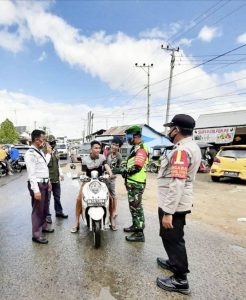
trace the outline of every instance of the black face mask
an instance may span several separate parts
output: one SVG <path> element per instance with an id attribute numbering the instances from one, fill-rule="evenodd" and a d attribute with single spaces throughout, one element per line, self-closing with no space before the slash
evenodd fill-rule
<path id="1" fill-rule="evenodd" d="M 50 142 L 50 145 L 53 151 L 54 147 L 55 149 L 56 143 L 56 142 Z"/>
<path id="2" fill-rule="evenodd" d="M 170 131 L 167 135 L 167 138 L 173 143 L 176 136 L 177 135 L 171 136 L 172 132 L 177 128 L 174 128 L 174 129 Z"/>

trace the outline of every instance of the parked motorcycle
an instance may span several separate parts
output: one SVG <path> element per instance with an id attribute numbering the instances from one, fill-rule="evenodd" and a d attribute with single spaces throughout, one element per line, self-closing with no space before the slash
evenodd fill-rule
<path id="1" fill-rule="evenodd" d="M 0 177 L 6 176 L 8 172 L 8 170 L 6 162 L 2 161 L 0 161 Z"/>
<path id="2" fill-rule="evenodd" d="M 84 182 L 83 190 L 82 205 L 83 210 L 82 217 L 85 223 L 88 227 L 93 233 L 94 243 L 94 248 L 99 248 L 101 243 L 101 231 L 105 230 L 109 228 L 109 192 L 106 183 L 110 176 L 106 175 L 98 177 L 98 171 L 91 171 L 91 177 L 89 177 L 84 174 L 79 177 L 73 177 L 73 179 L 78 179 L 82 182 Z"/>
<path id="3" fill-rule="evenodd" d="M 22 171 L 22 167 L 19 163 L 19 160 L 14 160 L 16 161 L 12 161 L 10 165 L 11 165 L 12 172 L 15 173 L 20 173 Z"/>

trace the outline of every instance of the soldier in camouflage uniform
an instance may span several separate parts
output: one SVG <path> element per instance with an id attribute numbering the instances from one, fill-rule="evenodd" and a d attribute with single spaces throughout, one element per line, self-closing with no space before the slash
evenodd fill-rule
<path id="1" fill-rule="evenodd" d="M 130 154 L 127 160 L 127 169 L 122 175 L 125 179 L 126 188 L 128 192 L 128 196 L 129 206 L 132 217 L 132 224 L 129 228 L 124 228 L 124 232 L 133 233 L 129 236 L 126 236 L 126 240 L 132 242 L 144 242 L 145 240 L 143 230 L 145 226 L 144 213 L 142 202 L 142 196 L 145 188 L 146 180 L 146 167 L 148 159 L 148 152 L 146 144 L 141 140 L 141 127 L 134 125 L 127 129 L 126 131 L 128 143 L 129 143 L 133 146 L 130 152 Z"/>

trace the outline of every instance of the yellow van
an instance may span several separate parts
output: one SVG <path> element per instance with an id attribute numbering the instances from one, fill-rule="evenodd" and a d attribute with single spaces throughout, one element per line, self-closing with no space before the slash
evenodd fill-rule
<path id="1" fill-rule="evenodd" d="M 213 164 L 211 168 L 210 173 L 212 181 L 219 182 L 220 178 L 224 177 L 239 178 L 243 180 L 246 180 L 246 145 L 234 145 L 232 146 L 223 146 L 217 154 L 214 160 Z"/>

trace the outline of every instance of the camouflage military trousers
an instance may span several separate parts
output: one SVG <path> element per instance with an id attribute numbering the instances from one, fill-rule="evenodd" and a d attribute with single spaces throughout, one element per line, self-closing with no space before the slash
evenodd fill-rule
<path id="1" fill-rule="evenodd" d="M 142 204 L 142 196 L 145 188 L 145 184 L 141 183 L 128 183 L 130 182 L 126 183 L 126 188 L 128 192 L 128 196 L 129 206 L 132 217 L 133 226 L 137 229 L 141 230 L 144 229 L 145 225 L 144 212 Z"/>

